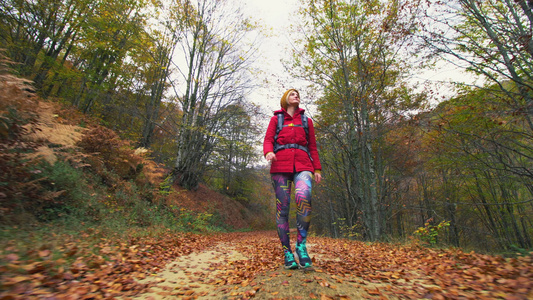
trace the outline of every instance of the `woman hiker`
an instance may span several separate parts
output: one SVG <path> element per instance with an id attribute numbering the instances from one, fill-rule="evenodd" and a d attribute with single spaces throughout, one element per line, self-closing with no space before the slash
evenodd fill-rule
<path id="1" fill-rule="evenodd" d="M 302 268 L 307 268 L 311 266 L 312 262 L 307 252 L 306 243 L 310 223 L 312 182 L 313 178 L 317 184 L 321 181 L 321 166 L 317 149 L 313 123 L 304 113 L 304 109 L 299 108 L 300 100 L 299 92 L 294 89 L 289 89 L 283 95 L 280 102 L 282 108 L 274 112 L 267 129 L 264 140 L 263 149 L 266 160 L 271 163 L 270 171 L 276 197 L 277 211 L 276 216 L 277 230 L 285 256 L 284 263 L 286 269 L 293 269 L 298 268 L 298 264 Z M 289 211 L 292 182 L 295 187 L 295 198 L 297 209 L 297 240 L 295 249 L 298 260 L 297 264 L 291 248 L 289 233 Z"/>

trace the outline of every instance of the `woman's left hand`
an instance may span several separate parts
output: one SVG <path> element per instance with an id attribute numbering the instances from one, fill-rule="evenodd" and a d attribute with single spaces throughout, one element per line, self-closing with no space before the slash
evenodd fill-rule
<path id="1" fill-rule="evenodd" d="M 315 172 L 314 175 L 315 182 L 318 184 L 319 182 L 320 184 L 321 178 L 321 173 Z"/>

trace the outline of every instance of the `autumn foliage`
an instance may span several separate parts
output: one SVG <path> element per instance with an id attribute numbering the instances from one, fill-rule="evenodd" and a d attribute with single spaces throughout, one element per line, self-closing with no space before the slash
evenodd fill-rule
<path id="1" fill-rule="evenodd" d="M 28 199 L 32 199 L 36 202 L 40 202 L 37 206 L 51 198 L 44 194 L 38 183 L 32 180 L 31 168 L 36 164 L 38 160 L 26 158 L 25 153 L 33 151 L 39 147 L 41 143 L 37 141 L 26 140 L 22 137 L 40 129 L 30 126 L 37 122 L 37 99 L 31 92 L 31 87 L 28 81 L 9 74 L 9 61 L 0 55 L 0 111 L 0 223 L 6 223 L 19 222 L 11 217 L 15 211 L 31 210 L 35 204 L 28 203 Z"/>
<path id="2" fill-rule="evenodd" d="M 128 142 L 123 140 L 113 131 L 101 126 L 97 126 L 88 131 L 78 144 L 89 156 L 88 160 L 90 160 L 91 164 L 98 174 L 105 176 L 105 170 L 113 170 L 113 173 L 123 180 L 135 179 L 140 173 L 143 167 L 143 161 L 142 156 L 138 155 L 133 148 Z M 113 181 L 109 177 L 108 181 Z"/>

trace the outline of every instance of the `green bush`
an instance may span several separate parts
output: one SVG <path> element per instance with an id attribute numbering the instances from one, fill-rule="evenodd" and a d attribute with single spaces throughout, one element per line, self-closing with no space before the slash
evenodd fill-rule
<path id="1" fill-rule="evenodd" d="M 435 246 L 438 242 L 438 237 L 446 228 L 450 226 L 450 221 L 442 221 L 436 225 L 431 225 L 431 220 L 427 220 L 424 227 L 420 227 L 413 233 L 420 238 L 421 241 L 431 246 Z"/>
<path id="2" fill-rule="evenodd" d="M 42 195 L 39 205 L 36 205 L 35 216 L 39 221 L 49 222 L 73 213 L 79 214 L 86 211 L 88 200 L 90 196 L 87 190 L 88 185 L 84 174 L 81 169 L 74 168 L 68 162 L 58 161 L 52 165 L 44 161 L 34 170 L 34 180 L 40 182 L 42 189 Z"/>

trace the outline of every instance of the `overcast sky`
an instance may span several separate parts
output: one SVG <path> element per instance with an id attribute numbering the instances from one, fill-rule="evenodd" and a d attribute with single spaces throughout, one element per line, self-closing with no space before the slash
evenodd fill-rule
<path id="1" fill-rule="evenodd" d="M 265 109 L 266 113 L 279 109 L 279 100 L 284 91 L 288 88 L 302 88 L 296 79 L 292 78 L 285 73 L 285 69 L 281 61 L 283 58 L 288 60 L 289 56 L 290 41 L 288 32 L 290 25 L 296 17 L 295 13 L 297 9 L 298 0 L 242 0 L 245 4 L 243 9 L 255 19 L 264 24 L 267 30 L 271 35 L 263 39 L 260 45 L 258 58 L 256 65 L 264 72 L 259 78 L 269 80 L 265 87 L 256 89 L 251 95 L 252 101 L 261 104 Z M 301 91 L 303 95 L 306 91 Z"/>
<path id="2" fill-rule="evenodd" d="M 307 100 L 309 100 L 306 94 L 305 83 L 289 76 L 285 73 L 285 69 L 280 60 L 283 59 L 290 59 L 290 34 L 289 36 L 290 25 L 296 23 L 298 17 L 296 13 L 299 7 L 299 0 L 239 0 L 244 3 L 242 7 L 244 11 L 255 19 L 263 23 L 267 28 L 272 30 L 272 36 L 265 38 L 262 42 L 259 51 L 260 51 L 256 65 L 265 73 L 258 77 L 269 81 L 264 88 L 258 88 L 249 96 L 252 101 L 261 105 L 267 114 L 274 110 L 279 109 L 279 100 L 284 91 L 288 88 L 296 88 L 300 90 L 302 99 L 302 105 L 305 106 Z M 421 82 L 429 81 L 434 83 L 441 82 L 448 82 L 462 80 L 467 81 L 467 76 L 463 73 L 459 72 L 456 67 L 450 64 L 440 63 L 441 68 L 436 71 L 428 71 L 423 73 L 417 74 L 413 80 Z M 450 96 L 453 92 L 450 88 L 440 87 L 439 90 L 443 95 Z M 310 115 L 312 115 L 313 111 L 312 107 L 307 107 Z"/>

